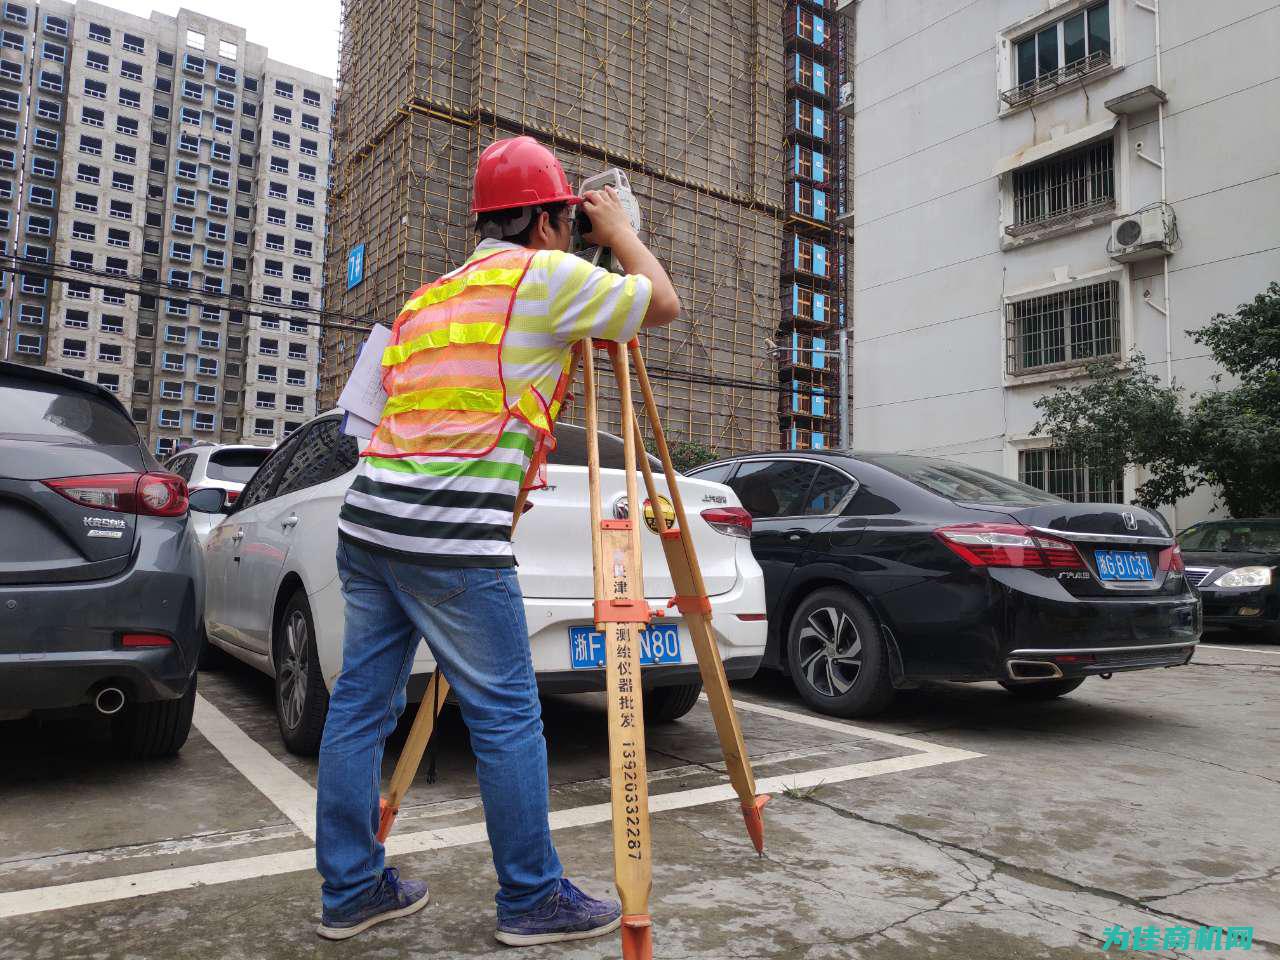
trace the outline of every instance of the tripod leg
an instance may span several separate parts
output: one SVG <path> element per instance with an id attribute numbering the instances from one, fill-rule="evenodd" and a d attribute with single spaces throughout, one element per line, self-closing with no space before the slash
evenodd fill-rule
<path id="1" fill-rule="evenodd" d="M 438 668 L 430 678 L 423 698 L 417 709 L 412 726 L 391 778 L 387 794 L 380 800 L 380 815 L 377 839 L 381 842 L 385 842 L 399 810 L 403 798 L 414 779 L 431 736 L 449 689 L 448 682 Z"/>
<path id="2" fill-rule="evenodd" d="M 675 526 L 668 528 L 655 497 L 656 485 L 646 462 L 645 471 L 664 551 L 676 591 L 675 603 L 683 615 L 693 641 L 701 676 L 732 785 L 738 795 L 749 835 L 758 853 L 763 853 L 763 806 L 769 799 L 767 795 L 757 796 L 755 782 L 718 646 L 711 626 L 711 606 L 698 562 L 674 468 L 659 418 L 656 402 L 637 342 L 631 341 L 630 350 L 644 404 L 666 478 L 675 517 Z M 640 428 L 633 411 L 633 436 L 640 437 Z"/>

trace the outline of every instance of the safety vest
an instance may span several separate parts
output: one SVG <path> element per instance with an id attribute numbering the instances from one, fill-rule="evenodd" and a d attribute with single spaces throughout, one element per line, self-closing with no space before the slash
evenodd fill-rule
<path id="1" fill-rule="evenodd" d="M 487 256 L 418 289 L 402 309 L 393 326 L 391 342 L 382 355 L 383 385 L 388 397 L 379 425 L 363 455 L 380 457 L 435 456 L 482 457 L 494 449 L 513 416 L 533 427 L 538 438 L 535 465 L 551 446 L 551 433 L 569 379 L 562 373 L 549 401 L 531 384 L 510 402 L 501 364 L 502 347 L 518 288 L 536 251 L 517 247 Z"/>

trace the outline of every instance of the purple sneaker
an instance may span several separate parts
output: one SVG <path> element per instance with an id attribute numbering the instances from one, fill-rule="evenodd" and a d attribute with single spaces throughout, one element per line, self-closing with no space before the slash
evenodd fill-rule
<path id="1" fill-rule="evenodd" d="M 592 899 L 566 879 L 561 879 L 559 889 L 540 904 L 523 914 L 499 920 L 495 936 L 498 941 L 511 946 L 524 946 L 593 938 L 618 929 L 622 910 L 617 902 Z"/>
<path id="2" fill-rule="evenodd" d="M 407 916 L 418 911 L 427 905 L 429 897 L 427 885 L 424 881 L 410 880 L 401 881 L 397 868 L 385 868 L 381 883 L 361 906 L 342 914 L 335 913 L 326 909 L 322 911 L 322 921 L 316 932 L 322 937 L 332 940 L 343 940 L 353 937 L 381 922 Z"/>

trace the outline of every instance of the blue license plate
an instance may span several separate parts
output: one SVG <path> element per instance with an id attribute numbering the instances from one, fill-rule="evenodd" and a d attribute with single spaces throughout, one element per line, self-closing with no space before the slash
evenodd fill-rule
<path id="1" fill-rule="evenodd" d="M 640 636 L 640 660 L 642 665 L 681 663 L 680 639 L 677 624 L 660 624 L 642 630 Z M 605 648 L 603 635 L 590 626 L 569 627 L 569 639 L 573 669 L 602 669 L 605 665 Z"/>
<path id="2" fill-rule="evenodd" d="M 1152 581 L 1154 576 L 1148 555 L 1144 552 L 1111 550 L 1095 550 L 1095 558 L 1099 576 L 1103 581 Z"/>

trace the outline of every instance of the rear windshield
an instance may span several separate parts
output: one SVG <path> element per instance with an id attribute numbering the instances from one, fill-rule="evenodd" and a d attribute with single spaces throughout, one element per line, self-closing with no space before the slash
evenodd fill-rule
<path id="1" fill-rule="evenodd" d="M 1213 552 L 1280 553 L 1280 520 L 1254 522 L 1244 521 L 1220 522 L 1194 525 L 1183 532 L 1178 538 L 1181 548 L 1186 551 Z"/>
<path id="2" fill-rule="evenodd" d="M 247 483 L 273 450 L 265 447 L 260 449 L 245 449 L 221 450 L 211 453 L 206 472 L 209 479 L 240 483 Z"/>
<path id="3" fill-rule="evenodd" d="M 891 471 L 932 492 L 957 502 L 968 502 L 1020 506 L 1063 502 L 1060 498 L 1030 486 L 985 471 L 946 460 L 888 454 L 862 455 L 861 459 Z"/>
<path id="4" fill-rule="evenodd" d="M 558 424 L 555 429 L 556 449 L 548 458 L 548 463 L 583 467 L 587 466 L 586 443 L 586 430 L 582 427 L 569 424 Z M 607 469 L 623 469 L 624 464 L 623 440 L 619 437 L 599 430 L 598 441 L 601 467 Z M 654 470 L 661 471 L 661 462 L 653 455 L 648 458 Z"/>
<path id="5" fill-rule="evenodd" d="M 133 424 L 117 407 L 95 396 L 75 390 L 62 389 L 52 384 L 9 380 L 0 382 L 0 436 L 81 445 L 138 445 L 138 434 Z"/>

